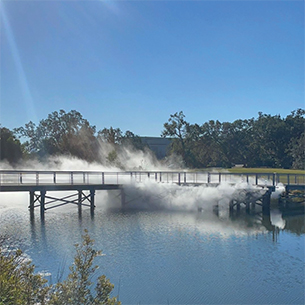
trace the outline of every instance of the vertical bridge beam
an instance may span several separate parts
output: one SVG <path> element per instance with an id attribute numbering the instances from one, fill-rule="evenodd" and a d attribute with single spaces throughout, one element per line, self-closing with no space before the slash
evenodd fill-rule
<path id="1" fill-rule="evenodd" d="M 267 192 L 263 195 L 262 202 L 262 210 L 263 214 L 267 215 L 270 214 L 270 208 L 271 198 L 271 194 L 273 190 L 273 188 L 269 187 Z"/>
<path id="2" fill-rule="evenodd" d="M 46 191 L 40 191 L 41 196 L 40 197 L 40 210 L 41 218 L 44 218 L 45 208 L 45 197 Z"/>
<path id="3" fill-rule="evenodd" d="M 121 189 L 121 205 L 124 206 L 125 206 L 126 202 L 126 196 L 123 186 Z"/>
<path id="4" fill-rule="evenodd" d="M 29 203 L 30 212 L 33 212 L 34 211 L 34 207 L 35 195 L 34 197 L 35 193 L 34 191 L 31 191 L 29 192 L 30 196 L 30 205 Z"/>
<path id="5" fill-rule="evenodd" d="M 78 209 L 80 213 L 82 209 L 82 190 L 79 190 L 78 193 Z"/>
<path id="6" fill-rule="evenodd" d="M 95 197 L 95 191 L 96 190 L 92 189 L 90 191 L 90 204 L 91 212 L 93 212 L 95 207 L 94 201 Z"/>

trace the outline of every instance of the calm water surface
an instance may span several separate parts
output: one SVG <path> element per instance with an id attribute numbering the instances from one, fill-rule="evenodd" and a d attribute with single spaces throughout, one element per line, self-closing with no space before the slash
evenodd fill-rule
<path id="1" fill-rule="evenodd" d="M 48 211 L 43 222 L 37 209 L 34 219 L 30 220 L 26 199 L 8 199 L 0 201 L 0 232 L 10 235 L 31 258 L 39 271 L 51 273 L 47 278 L 55 283 L 58 274 L 65 267 L 63 274 L 67 274 L 68 268 L 73 259 L 75 243 L 79 242 L 84 229 L 88 229 L 90 235 L 95 241 L 96 249 L 102 249 L 105 255 L 96 259 L 96 263 L 100 266 L 97 275 L 104 273 L 115 284 L 114 295 L 118 295 L 123 304 L 304 304 L 304 215 L 284 217 L 278 210 L 273 211 L 271 217 L 262 219 L 261 215 L 248 216 L 242 212 L 238 216 L 230 217 L 225 209 L 218 215 L 211 212 L 179 212 L 160 210 L 123 210 L 119 208 L 110 209 L 97 205 L 94 215 L 90 215 L 90 211 L 85 208 L 80 216 L 75 206 L 67 206 Z"/>

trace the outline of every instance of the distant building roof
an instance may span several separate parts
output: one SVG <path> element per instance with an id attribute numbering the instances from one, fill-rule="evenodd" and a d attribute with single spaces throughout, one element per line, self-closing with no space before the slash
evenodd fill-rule
<path id="1" fill-rule="evenodd" d="M 173 140 L 169 138 L 155 137 L 140 137 L 141 140 L 143 144 L 147 145 L 155 154 L 158 159 L 161 159 L 165 157 L 167 153 L 168 148 L 172 141 Z"/>

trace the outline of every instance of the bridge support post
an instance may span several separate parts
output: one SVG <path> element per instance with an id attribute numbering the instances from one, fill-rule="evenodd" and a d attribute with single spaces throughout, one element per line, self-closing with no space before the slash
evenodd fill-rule
<path id="1" fill-rule="evenodd" d="M 234 208 L 233 200 L 230 200 L 229 207 L 230 214 L 231 213 L 233 213 L 233 206 Z"/>
<path id="2" fill-rule="evenodd" d="M 250 202 L 246 202 L 245 205 L 246 203 L 246 212 L 249 213 L 250 213 Z"/>
<path id="3" fill-rule="evenodd" d="M 81 211 L 82 207 L 82 192 L 80 189 L 78 192 L 78 207 L 79 213 Z"/>
<path id="4" fill-rule="evenodd" d="M 123 188 L 121 188 L 121 205 L 124 206 L 125 206 L 126 202 L 126 196 L 125 192 Z"/>
<path id="5" fill-rule="evenodd" d="M 90 206 L 91 212 L 93 212 L 95 207 L 94 201 L 95 199 L 95 190 L 93 189 L 91 190 L 90 191 Z"/>
<path id="6" fill-rule="evenodd" d="M 271 196 L 271 191 L 269 188 L 268 190 L 264 195 L 262 199 L 262 211 L 264 215 L 266 215 L 270 214 L 270 210 Z"/>
<path id="7" fill-rule="evenodd" d="M 31 213 L 33 213 L 34 209 L 34 199 L 35 201 L 34 197 L 35 199 L 34 193 L 35 195 L 34 191 L 30 191 L 29 194 L 30 192 L 30 201 L 29 208 Z"/>
<path id="8" fill-rule="evenodd" d="M 45 197 L 46 191 L 41 191 L 40 194 L 41 194 L 40 199 L 40 212 L 41 218 L 44 218 L 45 208 Z"/>

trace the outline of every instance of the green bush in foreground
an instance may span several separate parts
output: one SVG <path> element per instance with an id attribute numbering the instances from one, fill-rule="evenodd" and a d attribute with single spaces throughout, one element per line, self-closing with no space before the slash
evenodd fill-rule
<path id="1" fill-rule="evenodd" d="M 5 251 L 0 249 L 0 305 L 16 305 L 23 304 L 30 305 L 34 304 L 49 305 L 96 305 L 101 304 L 106 305 L 119 305 L 120 303 L 117 298 L 110 296 L 114 286 L 104 275 L 100 276 L 94 289 L 91 288 L 93 284 L 90 279 L 98 266 L 93 266 L 93 261 L 96 256 L 101 255 L 101 251 L 97 251 L 93 249 L 93 241 L 89 236 L 86 230 L 82 238 L 82 244 L 75 244 L 76 254 L 67 279 L 54 285 L 48 285 L 47 281 L 40 274 L 34 274 L 35 266 L 29 261 L 24 258 L 20 250 L 12 252 Z"/>

